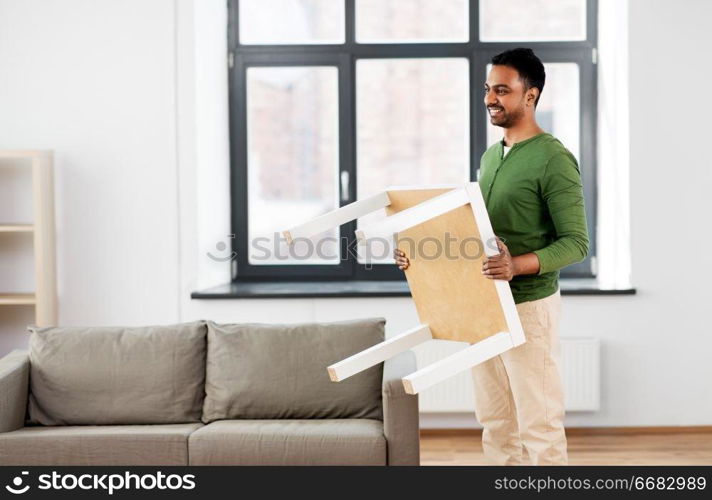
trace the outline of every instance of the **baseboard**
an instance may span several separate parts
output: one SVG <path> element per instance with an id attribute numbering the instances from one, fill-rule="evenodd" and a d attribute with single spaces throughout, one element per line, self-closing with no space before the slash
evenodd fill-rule
<path id="1" fill-rule="evenodd" d="M 712 426 L 641 426 L 637 427 L 566 427 L 566 435 L 617 435 L 650 434 L 689 434 L 712 433 Z M 480 436 L 483 429 L 465 428 L 450 428 L 444 429 L 429 428 L 420 430 L 420 436 Z"/>

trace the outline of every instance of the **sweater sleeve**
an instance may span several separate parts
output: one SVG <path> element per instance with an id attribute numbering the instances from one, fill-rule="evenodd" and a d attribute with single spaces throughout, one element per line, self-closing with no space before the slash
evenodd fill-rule
<path id="1" fill-rule="evenodd" d="M 541 183 L 541 194 L 547 206 L 556 234 L 556 239 L 547 246 L 533 252 L 538 256 L 540 267 L 539 274 L 555 271 L 571 264 L 582 261 L 589 252 L 589 241 L 581 177 L 576 161 L 564 153 L 560 153 L 553 156 L 547 164 Z"/>

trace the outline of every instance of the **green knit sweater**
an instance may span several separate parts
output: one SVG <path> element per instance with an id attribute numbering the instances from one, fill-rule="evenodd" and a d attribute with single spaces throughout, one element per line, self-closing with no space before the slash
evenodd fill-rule
<path id="1" fill-rule="evenodd" d="M 538 256 L 540 267 L 538 274 L 516 276 L 509 282 L 515 303 L 540 299 L 555 293 L 558 288 L 559 268 L 584 260 L 589 250 L 589 244 L 581 176 L 576 159 L 563 145 L 560 141 L 548 133 L 542 133 L 523 141 L 515 143 L 503 159 L 503 141 L 493 144 L 482 156 L 478 180 L 495 234 L 505 242 L 512 256 L 533 252 Z"/>

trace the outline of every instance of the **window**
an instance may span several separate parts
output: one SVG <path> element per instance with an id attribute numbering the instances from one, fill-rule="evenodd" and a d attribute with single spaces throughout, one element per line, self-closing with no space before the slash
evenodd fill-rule
<path id="1" fill-rule="evenodd" d="M 490 125 L 481 99 L 490 57 L 508 48 L 530 46 L 546 65 L 547 84 L 537 109 L 538 124 L 561 139 L 579 160 L 585 191 L 591 250 L 585 261 L 562 269 L 561 277 L 592 277 L 596 242 L 596 0 L 266 0 L 229 0 L 231 185 L 235 262 L 232 280 L 403 280 L 386 250 L 373 247 L 364 256 L 353 240 L 356 226 L 369 221 L 359 220 L 289 247 L 279 231 L 394 185 L 459 183 L 475 180 L 481 154 L 502 136 L 502 130 Z"/>
<path id="2" fill-rule="evenodd" d="M 291 254 L 297 258 L 290 258 L 286 243 L 273 237 L 285 227 L 298 224 L 339 207 L 338 110 L 338 75 L 335 67 L 310 66 L 294 67 L 247 67 L 247 128 L 248 132 L 247 165 L 248 178 L 247 187 L 249 212 L 248 225 L 248 240 L 257 243 L 248 256 L 249 265 L 338 264 L 340 255 L 334 243 L 338 230 L 317 237 L 316 242 L 321 252 L 312 252 L 304 242 L 296 242 Z"/>

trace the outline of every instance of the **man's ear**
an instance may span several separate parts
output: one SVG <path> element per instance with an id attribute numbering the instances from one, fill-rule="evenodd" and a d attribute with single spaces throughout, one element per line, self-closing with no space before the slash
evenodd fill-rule
<path id="1" fill-rule="evenodd" d="M 534 106 L 538 97 L 540 93 L 538 88 L 534 87 L 531 87 L 531 88 L 527 90 L 527 94 L 526 99 L 527 104 L 530 105 Z"/>

